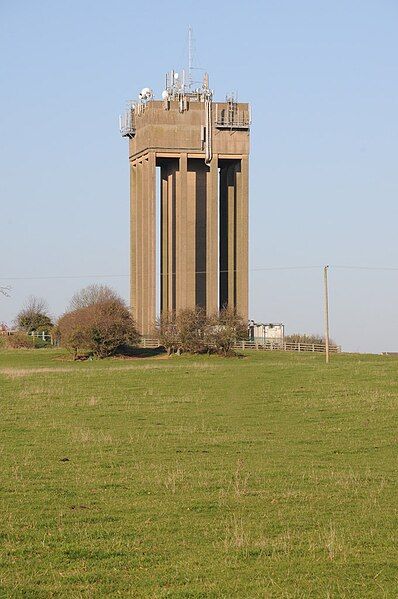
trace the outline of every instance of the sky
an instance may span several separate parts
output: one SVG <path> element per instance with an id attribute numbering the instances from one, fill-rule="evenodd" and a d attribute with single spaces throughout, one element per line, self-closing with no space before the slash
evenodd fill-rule
<path id="1" fill-rule="evenodd" d="M 29 294 L 45 298 L 55 319 L 65 310 L 74 291 L 94 282 L 112 285 L 128 302 L 129 272 L 129 176 L 127 143 L 118 132 L 118 115 L 143 86 L 150 86 L 160 98 L 166 71 L 187 66 L 189 24 L 194 32 L 194 66 L 207 69 L 216 99 L 223 101 L 227 92 L 236 91 L 240 101 L 252 104 L 250 187 L 250 317 L 263 322 L 284 322 L 287 332 L 323 333 L 322 266 L 330 264 L 330 336 L 346 350 L 365 352 L 398 351 L 398 245 L 397 240 L 398 206 L 398 3 L 394 0 L 286 0 L 194 2 L 153 0 L 149 2 L 88 0 L 40 1 L 0 0 L 0 224 L 0 285 L 10 285 L 10 298 L 0 296 L 0 320 L 10 324 Z"/>

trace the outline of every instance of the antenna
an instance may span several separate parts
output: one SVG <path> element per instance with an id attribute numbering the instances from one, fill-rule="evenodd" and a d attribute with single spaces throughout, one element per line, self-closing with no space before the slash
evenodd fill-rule
<path id="1" fill-rule="evenodd" d="M 188 82 L 187 86 L 189 91 L 191 90 L 192 82 L 192 73 L 193 51 L 192 32 L 192 28 L 189 24 L 188 31 Z"/>

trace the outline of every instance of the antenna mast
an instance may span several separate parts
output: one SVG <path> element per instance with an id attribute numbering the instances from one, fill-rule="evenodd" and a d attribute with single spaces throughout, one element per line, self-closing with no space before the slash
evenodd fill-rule
<path id="1" fill-rule="evenodd" d="M 192 29 L 191 25 L 189 25 L 188 30 L 188 88 L 189 92 L 191 90 L 192 82 L 192 69 L 193 55 L 192 34 Z"/>

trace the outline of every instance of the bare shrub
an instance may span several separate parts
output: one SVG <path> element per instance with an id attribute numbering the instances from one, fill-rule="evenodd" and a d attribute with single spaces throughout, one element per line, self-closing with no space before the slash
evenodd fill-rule
<path id="1" fill-rule="evenodd" d="M 120 297 L 113 289 L 106 285 L 92 284 L 82 289 L 74 294 L 70 302 L 69 309 L 68 311 L 73 311 L 107 301 L 115 300 L 122 301 Z"/>
<path id="2" fill-rule="evenodd" d="M 194 309 L 186 309 L 182 310 L 177 314 L 176 321 L 179 343 L 179 347 L 182 351 L 196 354 L 208 351 L 209 347 L 209 322 L 204 309 L 200 308 Z"/>
<path id="3" fill-rule="evenodd" d="M 42 298 L 38 298 L 34 296 L 30 296 L 23 307 L 17 315 L 15 322 L 18 329 L 27 333 L 36 332 L 48 334 L 54 326 L 49 315 L 48 307 L 46 301 Z"/>
<path id="4" fill-rule="evenodd" d="M 164 314 L 158 319 L 156 328 L 160 343 L 166 350 L 168 354 L 184 352 L 193 353 L 202 353 L 207 351 L 209 322 L 206 316 L 206 312 L 200 308 L 188 309 L 181 310 L 177 315 L 173 312 Z"/>
<path id="5" fill-rule="evenodd" d="M 294 333 L 285 336 L 284 341 L 288 343 L 297 343 L 318 344 L 325 344 L 325 337 L 321 335 L 317 334 L 311 334 Z M 330 344 L 335 344 L 335 342 L 330 338 Z"/>
<path id="6" fill-rule="evenodd" d="M 233 310 L 225 308 L 218 314 L 208 317 L 205 310 L 201 308 L 182 310 L 178 313 L 163 314 L 157 321 L 157 332 L 160 343 L 166 350 L 168 354 L 184 352 L 196 354 L 205 353 L 219 353 L 225 356 L 234 354 L 232 347 L 238 340 L 247 337 L 247 330 L 242 318 Z"/>
<path id="7" fill-rule="evenodd" d="M 114 354 L 117 350 L 126 345 L 131 346 L 137 345 L 140 338 L 135 323 L 123 301 L 119 299 L 113 299 L 99 302 L 64 314 L 58 321 L 57 330 L 61 345 L 72 350 L 76 359 L 79 350 L 88 350 L 97 356 L 103 358 Z"/>
<path id="8" fill-rule="evenodd" d="M 9 349 L 32 349 L 35 347 L 34 340 L 24 332 L 16 332 L 6 336 L 5 339 L 5 347 Z"/>
<path id="9" fill-rule="evenodd" d="M 211 341 L 210 346 L 217 352 L 225 356 L 234 354 L 233 348 L 234 344 L 243 339 L 247 339 L 247 328 L 241 316 L 232 309 L 227 307 L 220 311 L 220 313 L 213 316 L 210 320 L 211 329 L 210 333 Z"/>
<path id="10" fill-rule="evenodd" d="M 161 314 L 156 323 L 156 332 L 159 339 L 159 343 L 166 349 L 168 355 L 175 353 L 180 347 L 178 330 L 177 325 L 175 312 Z"/>

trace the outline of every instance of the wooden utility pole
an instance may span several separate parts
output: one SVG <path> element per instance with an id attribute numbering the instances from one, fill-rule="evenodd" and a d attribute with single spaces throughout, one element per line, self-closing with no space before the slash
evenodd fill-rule
<path id="1" fill-rule="evenodd" d="M 324 268 L 324 321 L 325 343 L 325 349 L 326 363 L 329 363 L 329 310 L 328 287 L 328 270 L 329 266 L 327 264 Z"/>

